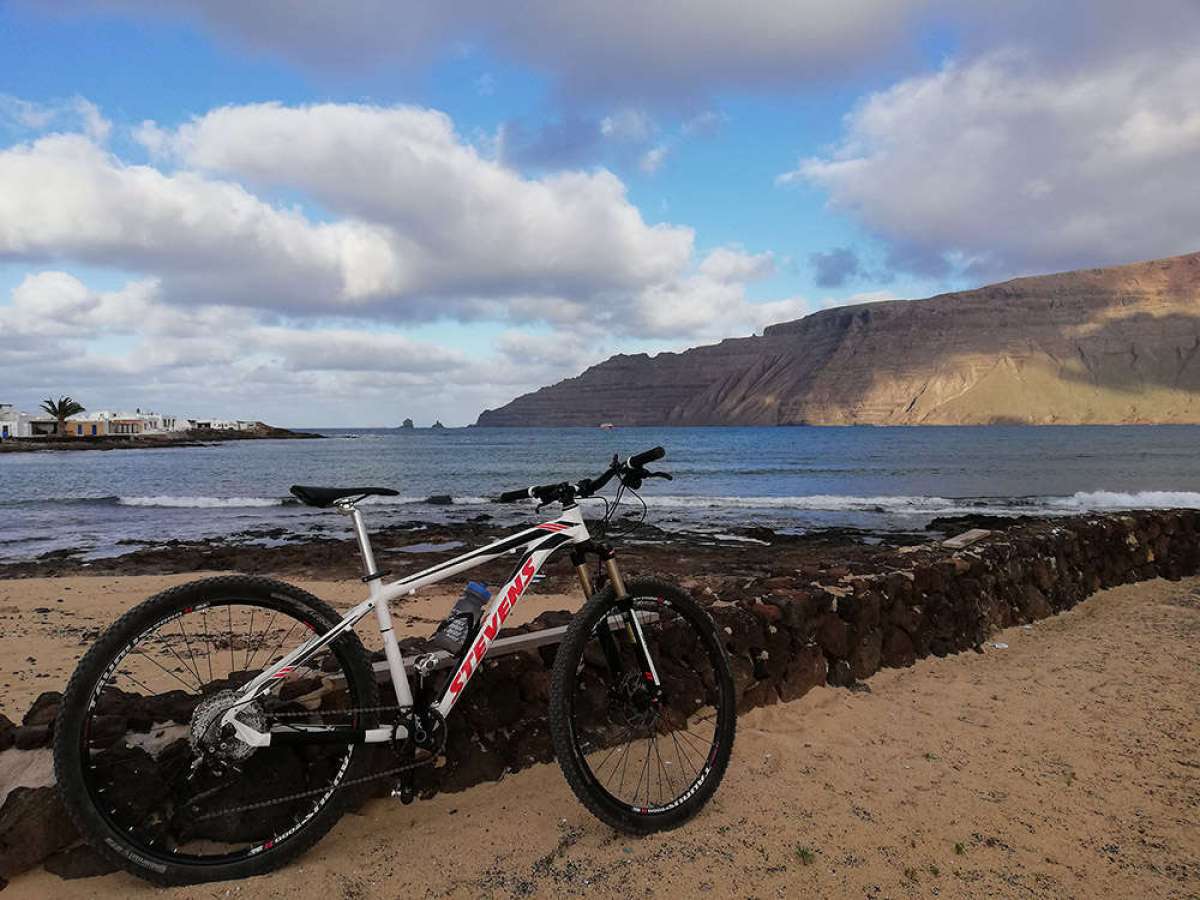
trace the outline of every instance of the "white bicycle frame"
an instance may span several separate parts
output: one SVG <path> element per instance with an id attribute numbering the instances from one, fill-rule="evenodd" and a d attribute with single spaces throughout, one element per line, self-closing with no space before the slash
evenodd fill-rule
<path id="1" fill-rule="evenodd" d="M 290 725 L 280 731 L 260 731 L 242 721 L 237 715 L 254 699 L 269 690 L 274 680 L 284 678 L 324 647 L 351 629 L 373 609 L 377 615 L 388 667 L 398 706 L 412 709 L 413 697 L 404 662 L 392 626 L 390 602 L 508 554 L 522 554 L 510 580 L 492 596 L 471 646 L 433 708 L 444 718 L 448 717 L 467 683 L 478 668 L 504 623 L 548 558 L 559 549 L 591 540 L 579 506 L 567 506 L 556 520 L 545 522 L 471 552 L 385 585 L 385 573 L 378 570 L 361 511 L 353 501 L 338 501 L 336 510 L 351 517 L 363 564 L 363 581 L 369 585 L 369 598 L 349 611 L 338 624 L 323 635 L 316 635 L 267 668 L 239 690 L 239 700 L 222 716 L 222 724 L 232 725 L 239 739 L 254 747 L 270 746 L 272 735 L 348 731 L 343 727 L 312 725 Z M 357 739 L 365 743 L 380 743 L 408 737 L 408 730 L 402 725 L 365 729 Z M 625 593 L 614 565 L 609 570 L 619 594 Z M 585 572 L 580 572 L 585 593 L 591 593 Z"/>

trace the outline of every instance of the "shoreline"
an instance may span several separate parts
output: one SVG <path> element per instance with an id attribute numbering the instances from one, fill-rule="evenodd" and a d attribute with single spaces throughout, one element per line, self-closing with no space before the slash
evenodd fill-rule
<path id="1" fill-rule="evenodd" d="M 1047 527 L 1055 521 L 1047 518 L 967 515 L 934 519 L 923 532 L 901 532 L 829 527 L 798 534 L 781 533 L 762 526 L 730 527 L 719 532 L 671 531 L 647 524 L 630 536 L 611 539 L 625 568 L 686 578 L 699 572 L 718 573 L 725 579 L 753 577 L 769 570 L 822 570 L 852 566 L 870 568 L 926 548 L 935 549 L 942 538 L 977 527 L 1000 529 L 1020 524 Z M 148 541 L 128 539 L 119 543 L 131 549 L 117 555 L 87 558 L 88 548 L 57 549 L 27 560 L 0 562 L 0 579 L 95 575 L 166 575 L 215 570 L 314 578 L 355 578 L 360 574 L 357 547 L 347 530 L 336 536 L 312 536 L 280 527 L 257 528 L 227 536 L 189 540 Z M 438 524 L 417 520 L 395 523 L 371 531 L 372 543 L 380 565 L 399 578 L 512 534 L 518 526 L 494 523 L 486 516 L 464 522 Z M 560 578 L 573 585 L 575 576 L 569 568 L 552 566 L 545 579 L 555 585 Z M 509 561 L 499 561 L 478 570 L 497 581 L 506 576 Z"/>
<path id="2" fill-rule="evenodd" d="M 158 434 L 135 436 L 108 435 L 100 436 L 28 438 L 8 438 L 0 442 L 0 453 L 5 453 L 130 450 L 212 446 L 233 441 L 325 439 L 325 435 L 309 432 L 302 432 L 268 426 L 254 431 L 236 431 L 194 430 L 172 434 Z"/>

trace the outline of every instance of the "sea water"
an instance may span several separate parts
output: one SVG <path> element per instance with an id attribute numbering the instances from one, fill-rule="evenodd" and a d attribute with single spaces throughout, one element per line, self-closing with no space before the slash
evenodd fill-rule
<path id="1" fill-rule="evenodd" d="M 640 493 L 648 506 L 648 520 L 664 528 L 725 534 L 729 528 L 756 526 L 797 531 L 844 526 L 879 531 L 919 531 L 934 517 L 969 513 L 1060 514 L 1129 508 L 1200 507 L 1200 427 L 989 427 L 717 428 L 322 430 L 325 440 L 244 441 L 202 447 L 0 454 L 0 560 L 28 559 L 58 549 L 80 549 L 88 556 L 111 555 L 149 544 L 223 536 L 267 544 L 314 535 L 344 535 L 347 522 L 328 511 L 305 508 L 288 497 L 290 484 L 389 486 L 402 496 L 372 499 L 365 507 L 371 524 L 459 522 L 485 514 L 501 524 L 531 519 L 532 508 L 497 505 L 488 499 L 507 489 L 598 474 L 610 460 L 662 444 L 669 455 L 651 468 L 672 472 L 674 481 L 649 481 Z M 450 495 L 452 505 L 428 505 L 430 495 Z"/>

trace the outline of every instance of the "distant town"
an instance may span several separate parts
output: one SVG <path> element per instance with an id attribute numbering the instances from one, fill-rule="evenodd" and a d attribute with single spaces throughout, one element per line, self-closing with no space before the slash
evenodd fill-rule
<path id="1" fill-rule="evenodd" d="M 35 412 L 17 409 L 14 404 L 0 402 L 0 443 L 51 444 L 61 445 L 75 441 L 92 444 L 126 443 L 141 438 L 161 444 L 180 442 L 196 438 L 223 439 L 274 437 L 317 437 L 272 427 L 258 421 L 230 419 L 194 418 L 138 409 L 131 411 L 89 410 L 71 397 L 47 398 Z"/>

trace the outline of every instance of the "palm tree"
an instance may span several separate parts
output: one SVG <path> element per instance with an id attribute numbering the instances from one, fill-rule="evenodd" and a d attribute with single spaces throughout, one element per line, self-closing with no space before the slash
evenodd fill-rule
<path id="1" fill-rule="evenodd" d="M 41 409 L 57 420 L 56 434 L 60 436 L 66 436 L 66 419 L 71 416 L 85 411 L 85 407 L 69 396 L 63 396 L 56 401 L 51 398 L 44 400 L 41 405 Z"/>

